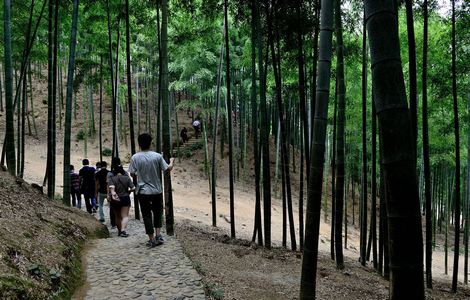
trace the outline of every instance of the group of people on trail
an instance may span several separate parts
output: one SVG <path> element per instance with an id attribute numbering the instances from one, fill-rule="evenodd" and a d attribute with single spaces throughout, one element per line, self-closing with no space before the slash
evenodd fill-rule
<path id="1" fill-rule="evenodd" d="M 74 166 L 70 165 L 71 173 L 71 194 L 72 206 L 81 209 L 81 193 L 84 197 L 87 212 L 91 214 L 98 212 L 100 222 L 105 222 L 103 207 L 106 199 L 110 207 L 110 223 L 112 228 L 117 228 L 119 237 L 128 237 L 126 229 L 129 218 L 129 212 L 131 204 L 130 196 L 133 191 L 140 205 L 148 241 L 146 246 L 153 247 L 163 244 L 163 238 L 161 234 L 163 208 L 163 202 L 161 176 L 161 172 L 169 172 L 173 169 L 174 158 L 170 158 L 169 165 L 161 154 L 150 150 L 152 137 L 145 133 L 138 136 L 138 141 L 141 151 L 132 156 L 127 173 L 118 157 L 112 158 L 111 170 L 107 170 L 107 163 L 103 161 L 96 164 L 97 168 L 90 167 L 88 158 L 82 160 L 83 165 L 78 174 L 74 171 Z"/>

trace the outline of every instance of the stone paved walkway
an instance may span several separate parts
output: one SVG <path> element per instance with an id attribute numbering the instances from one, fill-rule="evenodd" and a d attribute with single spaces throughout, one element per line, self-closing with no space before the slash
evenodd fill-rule
<path id="1" fill-rule="evenodd" d="M 180 300 L 187 299 L 204 300 L 205 296 L 200 276 L 193 267 L 191 262 L 184 254 L 180 243 L 173 237 L 163 235 L 165 240 L 164 244 L 151 249 L 147 248 L 145 244 L 148 238 L 144 230 L 143 222 L 131 218 L 126 231 L 130 236 L 126 238 L 118 237 L 116 229 L 110 230 L 110 238 L 95 240 L 86 255 L 87 267 L 86 271 L 88 290 L 84 299 L 89 300 L 123 299 L 168 300 Z M 107 206 L 105 206 L 105 217 L 109 215 Z M 107 219 L 108 229 L 109 224 Z"/>

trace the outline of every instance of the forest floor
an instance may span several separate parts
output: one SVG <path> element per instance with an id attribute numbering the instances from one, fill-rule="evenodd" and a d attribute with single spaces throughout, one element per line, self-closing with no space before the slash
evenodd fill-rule
<path id="1" fill-rule="evenodd" d="M 273 250 L 268 250 L 251 245 L 254 211 L 254 185 L 253 166 L 249 146 L 245 168 L 241 168 L 235 186 L 235 222 L 238 240 L 233 241 L 228 238 L 229 226 L 229 204 L 228 161 L 227 156 L 218 159 L 217 190 L 217 228 L 212 228 L 211 205 L 211 197 L 208 178 L 204 170 L 204 150 L 196 150 L 190 158 L 178 158 L 172 173 L 175 218 L 177 223 L 176 234 L 195 267 L 202 275 L 208 297 L 216 298 L 223 293 L 225 299 L 297 299 L 299 293 L 301 254 L 281 248 L 282 232 L 282 203 L 277 188 L 279 184 L 273 183 L 272 232 Z M 347 247 L 344 251 L 346 269 L 341 271 L 336 270 L 335 263 L 329 258 L 330 240 L 330 208 L 327 204 L 327 212 L 322 211 L 322 219 L 320 231 L 318 281 L 318 299 L 386 299 L 388 294 L 387 282 L 374 272 L 371 266 L 363 267 L 358 263 L 359 251 L 358 213 L 356 204 L 355 225 L 351 225 L 352 215 L 352 205 L 348 207 L 349 221 L 347 237 L 348 241 Z M 25 181 L 42 184 L 46 163 L 46 117 L 47 105 L 36 100 L 36 122 L 38 126 L 38 137 L 26 137 L 26 162 Z M 427 292 L 430 299 L 464 299 L 470 297 L 470 290 L 462 285 L 463 279 L 463 255 L 460 256 L 459 277 L 459 292 L 455 295 L 450 293 L 453 253 L 449 246 L 449 275 L 445 275 L 443 243 L 439 243 L 433 254 L 433 274 L 435 289 Z M 85 148 L 85 141 L 74 139 L 83 127 L 80 122 L 85 119 L 79 110 L 76 125 L 72 128 L 73 148 L 71 160 L 77 170 L 81 167 L 82 158 L 88 157 L 92 163 L 99 160 L 98 138 L 89 138 Z M 61 195 L 62 183 L 62 146 L 63 134 L 60 125 L 57 137 L 57 194 Z M 298 211 L 299 169 L 293 166 L 292 176 L 294 213 L 296 232 L 298 238 Z M 105 113 L 104 118 L 104 145 L 110 146 L 110 113 Z M 191 130 L 190 117 L 180 110 L 179 121 Z M 122 162 L 127 163 L 130 157 L 128 146 L 123 145 L 120 150 Z M 274 170 L 276 144 L 272 140 L 270 146 L 272 154 L 271 163 Z M 33 91 L 39 99 L 45 98 L 45 89 L 38 88 Z M 0 133 L 3 137 L 4 123 L 0 122 Z M 103 157 L 109 162 L 111 157 Z M 109 105 L 104 108 L 109 111 Z M 449 244 L 453 242 L 450 237 Z M 297 165 L 299 160 L 296 155 Z"/>

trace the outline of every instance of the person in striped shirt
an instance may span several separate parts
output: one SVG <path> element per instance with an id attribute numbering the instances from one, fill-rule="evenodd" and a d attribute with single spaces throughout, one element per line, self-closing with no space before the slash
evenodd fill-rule
<path id="1" fill-rule="evenodd" d="M 72 206 L 81 209 L 81 203 L 80 184 L 80 180 L 79 175 L 75 172 L 74 167 L 74 165 L 70 165 L 70 174 L 71 184 L 70 191 L 72 203 Z"/>

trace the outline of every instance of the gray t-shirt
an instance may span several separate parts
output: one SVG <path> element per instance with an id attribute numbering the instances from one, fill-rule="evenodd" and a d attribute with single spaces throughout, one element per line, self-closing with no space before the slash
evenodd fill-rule
<path id="1" fill-rule="evenodd" d="M 109 184 L 110 186 L 114 185 L 115 187 L 115 192 L 119 195 L 117 196 L 122 197 L 129 196 L 130 192 L 128 191 L 134 189 L 134 185 L 131 178 L 130 177 L 126 175 L 122 175 L 118 174 L 119 175 L 111 176 L 109 179 Z"/>
<path id="2" fill-rule="evenodd" d="M 153 195 L 162 193 L 162 186 L 159 175 L 160 175 L 162 171 L 166 171 L 168 169 L 168 165 L 161 154 L 157 153 L 153 151 L 143 151 L 137 153 L 132 156 L 128 171 L 130 174 L 135 173 L 137 177 L 138 194 Z"/>

